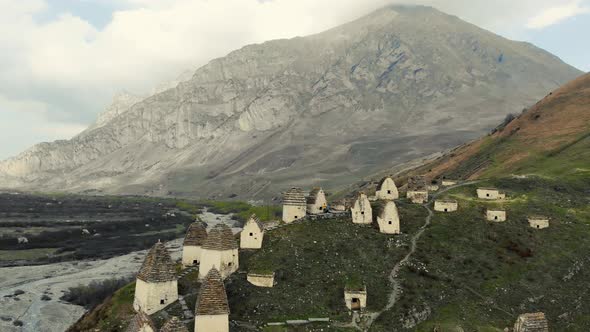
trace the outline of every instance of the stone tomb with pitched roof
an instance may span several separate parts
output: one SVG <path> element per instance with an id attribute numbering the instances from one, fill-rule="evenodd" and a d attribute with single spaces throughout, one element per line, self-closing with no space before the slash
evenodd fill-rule
<path id="1" fill-rule="evenodd" d="M 292 188 L 283 195 L 283 209 L 282 220 L 286 223 L 290 223 L 296 220 L 301 219 L 305 217 L 307 212 L 307 202 L 303 191 L 299 188 Z"/>
<path id="2" fill-rule="evenodd" d="M 307 198 L 307 214 L 321 214 L 326 212 L 327 206 L 327 202 L 323 188 L 317 187 L 312 190 Z"/>
<path id="3" fill-rule="evenodd" d="M 384 200 L 393 200 L 399 198 L 399 194 L 398 189 L 394 181 L 391 176 L 387 176 L 382 179 L 377 185 L 376 191 L 375 195 L 377 199 Z"/>
<path id="4" fill-rule="evenodd" d="M 227 225 L 219 223 L 209 233 L 201 249 L 201 254 L 199 272 L 199 279 L 204 279 L 209 270 L 214 268 L 218 270 L 223 278 L 226 278 L 237 270 L 239 266 L 238 248 L 238 244 L 230 228 Z"/>
<path id="5" fill-rule="evenodd" d="M 264 227 L 257 216 L 253 214 L 247 221 L 244 226 L 240 234 L 240 248 L 245 249 L 260 249 L 262 246 L 264 234 Z"/>
<path id="6" fill-rule="evenodd" d="M 175 316 L 172 316 L 162 327 L 159 332 L 189 332 L 189 330 L 179 318 Z"/>
<path id="7" fill-rule="evenodd" d="M 352 219 L 353 223 L 358 224 L 370 224 L 373 222 L 372 209 L 370 202 L 368 198 L 364 192 L 360 192 L 355 200 L 352 205 L 351 210 Z"/>
<path id="8" fill-rule="evenodd" d="M 386 234 L 399 234 L 401 231 L 400 226 L 400 222 L 398 210 L 394 201 L 388 200 L 390 201 L 380 201 L 376 203 L 373 210 L 374 212 L 374 217 L 377 222 L 380 232 Z"/>
<path id="9" fill-rule="evenodd" d="M 127 327 L 126 332 L 156 332 L 157 330 L 151 318 L 147 314 L 140 310 L 132 319 Z"/>
<path id="10" fill-rule="evenodd" d="M 182 263 L 184 267 L 193 266 L 200 262 L 201 249 L 207 237 L 207 232 L 205 226 L 200 222 L 196 222 L 189 225 L 184 241 L 183 245 L 182 258 Z"/>
<path id="11" fill-rule="evenodd" d="M 175 271 L 175 265 L 163 243 L 158 241 L 150 250 L 146 256 L 138 274 L 136 280 L 134 308 L 137 312 L 142 311 L 148 314 L 152 314 L 164 308 L 170 304 L 178 300 L 177 279 Z"/>
<path id="12" fill-rule="evenodd" d="M 197 298 L 195 316 L 195 332 L 229 332 L 229 307 L 225 287 L 219 271 L 215 269 L 211 269 L 207 274 L 201 286 L 199 294 Z"/>

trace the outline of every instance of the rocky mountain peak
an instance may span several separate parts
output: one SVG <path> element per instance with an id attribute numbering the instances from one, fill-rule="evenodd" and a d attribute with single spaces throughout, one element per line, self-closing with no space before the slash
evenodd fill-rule
<path id="1" fill-rule="evenodd" d="M 580 73 L 547 52 L 524 43 L 511 41 L 428 7 L 393 6 L 379 10 L 357 20 L 315 35 L 271 41 L 243 47 L 196 70 L 191 78 L 144 99 L 123 95 L 102 115 L 99 125 L 71 140 L 37 147 L 0 164 L 0 174 L 18 185 L 81 191 L 222 197 L 232 194 L 267 197 L 293 186 L 314 186 L 332 187 L 366 175 L 387 165 L 398 164 L 443 150 L 479 136 L 494 126 L 508 113 L 519 110 Z"/>

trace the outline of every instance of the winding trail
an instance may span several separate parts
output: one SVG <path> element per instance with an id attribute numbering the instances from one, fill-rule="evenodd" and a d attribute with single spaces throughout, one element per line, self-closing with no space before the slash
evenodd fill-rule
<path id="1" fill-rule="evenodd" d="M 403 259 L 398 262 L 393 268 L 390 273 L 389 278 L 391 285 L 391 292 L 387 304 L 381 311 L 365 315 L 366 319 L 362 321 L 360 327 L 353 314 L 353 322 L 349 325 L 363 331 L 368 331 L 376 319 L 385 312 L 391 309 L 400 298 L 402 291 L 401 282 L 397 277 L 400 270 L 409 260 L 416 250 L 418 241 L 429 225 L 434 214 L 430 206 L 431 202 L 442 194 L 448 191 L 459 187 L 471 185 L 482 181 L 479 180 L 475 181 L 471 181 L 447 187 L 444 189 L 439 191 L 431 196 L 431 199 L 422 205 L 428 212 L 424 223 L 416 234 L 412 237 L 411 242 L 410 250 Z"/>

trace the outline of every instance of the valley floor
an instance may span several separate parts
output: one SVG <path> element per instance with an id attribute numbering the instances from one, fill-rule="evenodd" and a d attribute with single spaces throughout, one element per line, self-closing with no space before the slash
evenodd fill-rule
<path id="1" fill-rule="evenodd" d="M 42 265 L 9 267 L 0 268 L 0 331 L 13 332 L 45 332 L 64 331 L 81 317 L 87 311 L 81 306 L 73 305 L 59 299 L 70 287 L 75 287 L 79 285 L 87 285 L 94 281 L 99 281 L 116 278 L 131 278 L 136 274 L 144 260 L 147 250 L 143 250 L 103 260 L 84 260 Z M 225 223 L 231 226 L 235 224 L 230 215 L 219 215 L 205 211 L 198 216 L 211 227 L 218 223 Z M 166 244 L 174 260 L 181 257 L 182 239 L 177 239 Z M 22 327 L 15 326 L 15 321 L 22 321 Z"/>

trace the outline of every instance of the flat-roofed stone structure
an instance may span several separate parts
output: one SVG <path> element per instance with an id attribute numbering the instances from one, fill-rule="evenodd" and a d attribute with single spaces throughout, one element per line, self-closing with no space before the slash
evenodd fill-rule
<path id="1" fill-rule="evenodd" d="M 438 191 L 439 189 L 439 185 L 437 184 L 430 184 L 426 186 L 426 189 L 429 191 Z"/>
<path id="2" fill-rule="evenodd" d="M 274 286 L 274 280 L 275 274 L 274 272 L 272 273 L 248 273 L 247 276 L 247 281 L 253 285 L 260 287 L 264 287 L 271 288 Z"/>
<path id="3" fill-rule="evenodd" d="M 209 270 L 214 269 L 218 270 L 220 274 L 224 279 L 236 271 L 239 266 L 238 244 L 231 230 L 227 225 L 220 223 L 215 226 L 209 233 L 205 242 L 202 247 L 199 271 L 199 279 L 205 278 Z"/>
<path id="4" fill-rule="evenodd" d="M 540 312 L 536 313 L 529 313 L 521 314 L 517 319 L 513 328 L 513 332 L 549 332 L 549 325 L 544 313 Z"/>
<path id="5" fill-rule="evenodd" d="M 548 228 L 549 226 L 550 219 L 548 217 L 542 216 L 529 216 L 528 218 L 529 226 L 536 229 L 541 229 Z"/>
<path id="6" fill-rule="evenodd" d="M 488 208 L 485 213 L 486 219 L 487 220 L 489 221 L 500 222 L 506 221 L 506 211 L 503 209 L 492 208 Z"/>
<path id="7" fill-rule="evenodd" d="M 367 304 L 367 294 L 366 287 L 364 286 L 361 288 L 350 288 L 346 287 L 344 291 L 344 298 L 346 306 L 349 310 L 354 311 L 361 311 L 365 309 Z"/>
<path id="8" fill-rule="evenodd" d="M 240 234 L 240 248 L 245 249 L 260 249 L 262 246 L 264 235 L 264 227 L 257 216 L 252 214 L 245 224 L 241 233 Z"/>
<path id="9" fill-rule="evenodd" d="M 375 218 L 377 222 L 380 232 L 386 234 L 399 234 L 401 231 L 400 226 L 400 222 L 398 210 L 394 201 L 382 201 L 377 203 L 374 209 L 375 213 Z"/>
<path id="10" fill-rule="evenodd" d="M 189 330 L 179 318 L 175 316 L 172 316 L 162 327 L 159 332 L 189 332 Z"/>
<path id="11" fill-rule="evenodd" d="M 330 204 L 330 210 L 338 212 L 343 212 L 349 209 L 350 207 L 350 203 L 345 199 L 341 199 L 335 201 Z"/>
<path id="12" fill-rule="evenodd" d="M 229 332 L 229 313 L 230 313 L 226 291 L 222 278 L 218 270 L 213 267 L 206 275 L 200 289 L 196 304 L 195 317 L 195 332 Z"/>
<path id="13" fill-rule="evenodd" d="M 351 210 L 352 219 L 353 223 L 358 224 L 371 224 L 373 221 L 372 208 L 369 200 L 365 193 L 360 192 L 352 205 Z"/>
<path id="14" fill-rule="evenodd" d="M 457 184 L 458 182 L 457 180 L 445 179 L 444 178 L 441 182 L 441 185 L 444 187 L 453 186 Z"/>
<path id="15" fill-rule="evenodd" d="M 439 199 L 435 201 L 434 205 L 434 209 L 435 211 L 444 212 L 452 212 L 457 211 L 458 207 L 458 203 L 456 200 L 448 199 Z"/>
<path id="16" fill-rule="evenodd" d="M 140 310 L 136 314 L 132 319 L 124 332 L 157 332 L 157 329 L 149 315 Z"/>
<path id="17" fill-rule="evenodd" d="M 499 190 L 495 188 L 477 188 L 476 193 L 477 191 L 477 197 L 480 199 L 492 200 L 496 200 L 505 199 L 506 195 L 502 192 Z"/>
<path id="18" fill-rule="evenodd" d="M 200 262 L 201 248 L 207 237 L 207 232 L 205 227 L 202 222 L 195 222 L 190 224 L 187 230 L 183 244 L 182 259 L 182 263 L 183 267 L 186 267 L 195 265 Z"/>
<path id="19" fill-rule="evenodd" d="M 424 189 L 411 189 L 413 190 L 408 190 L 406 196 L 412 203 L 418 204 L 422 204 L 428 201 L 428 191 Z"/>
<path id="20" fill-rule="evenodd" d="M 299 188 L 292 188 L 283 195 L 283 211 L 282 220 L 286 223 L 290 223 L 296 220 L 301 219 L 305 217 L 307 212 L 307 202 L 303 191 Z"/>
<path id="21" fill-rule="evenodd" d="M 136 281 L 134 307 L 135 311 L 142 311 L 150 315 L 164 308 L 170 304 L 178 300 L 177 279 L 174 263 L 163 243 L 157 242 L 150 250 L 146 256 L 137 276 Z"/>
<path id="22" fill-rule="evenodd" d="M 387 176 L 382 179 L 377 185 L 375 195 L 377 199 L 384 200 L 393 200 L 399 198 L 399 194 L 398 189 L 394 181 L 391 176 Z"/>
<path id="23" fill-rule="evenodd" d="M 317 187 L 312 190 L 307 198 L 307 214 L 318 214 L 325 213 L 327 208 L 327 202 L 323 188 Z"/>

